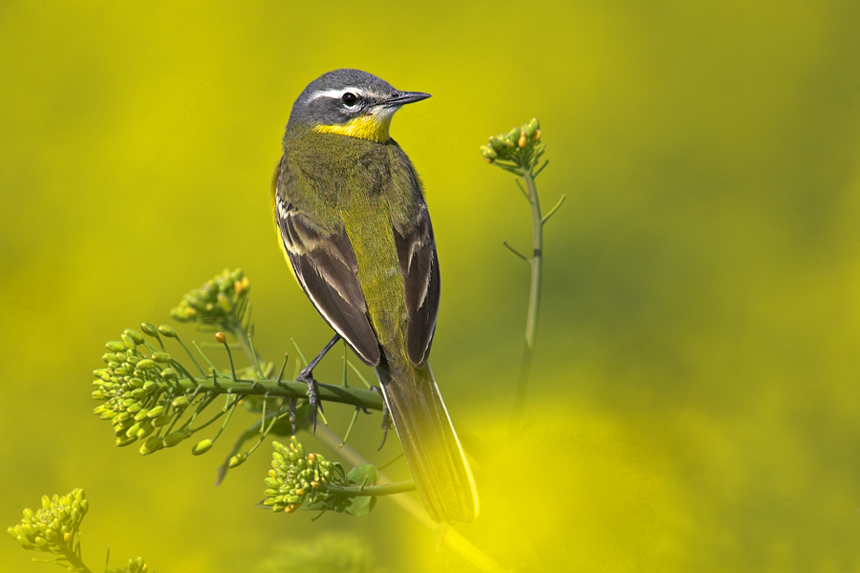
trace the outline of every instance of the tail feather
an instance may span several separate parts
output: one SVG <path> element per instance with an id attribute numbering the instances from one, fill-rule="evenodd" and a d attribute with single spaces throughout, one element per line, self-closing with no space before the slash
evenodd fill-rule
<path id="1" fill-rule="evenodd" d="M 382 360 L 377 370 L 384 396 L 422 501 L 433 519 L 438 522 L 455 523 L 472 521 L 478 515 L 478 499 L 474 480 L 428 363 L 416 368 L 409 362 L 398 364 L 396 360 L 389 362 Z"/>

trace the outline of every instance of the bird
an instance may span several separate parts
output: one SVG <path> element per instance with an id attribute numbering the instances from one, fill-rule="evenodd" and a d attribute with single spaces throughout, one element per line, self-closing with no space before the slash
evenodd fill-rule
<path id="1" fill-rule="evenodd" d="M 294 102 L 283 138 L 283 153 L 272 180 L 271 199 L 280 243 L 297 282 L 320 315 L 337 334 L 309 368 L 341 337 L 362 362 L 375 368 L 384 399 L 423 504 L 434 522 L 451 524 L 473 521 L 480 509 L 474 477 L 435 380 L 428 359 L 436 327 L 440 293 L 440 271 L 434 235 L 421 181 L 412 163 L 388 132 L 393 116 L 402 106 L 426 99 L 431 94 L 399 90 L 372 74 L 354 69 L 336 69 L 310 82 Z"/>

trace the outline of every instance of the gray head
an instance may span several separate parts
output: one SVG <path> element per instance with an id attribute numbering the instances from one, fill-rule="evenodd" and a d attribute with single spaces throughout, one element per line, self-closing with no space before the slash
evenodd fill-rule
<path id="1" fill-rule="evenodd" d="M 294 103 L 287 129 L 303 126 L 312 128 L 316 131 L 334 133 L 378 141 L 387 141 L 388 129 L 393 113 L 403 105 L 430 97 L 430 95 L 422 92 L 406 92 L 396 89 L 382 79 L 365 72 L 353 69 L 338 69 L 322 75 L 307 86 Z"/>

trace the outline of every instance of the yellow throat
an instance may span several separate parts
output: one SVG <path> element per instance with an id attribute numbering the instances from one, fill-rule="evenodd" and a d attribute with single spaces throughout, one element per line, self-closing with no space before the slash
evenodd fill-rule
<path id="1" fill-rule="evenodd" d="M 387 142 L 390 138 L 389 129 L 393 114 L 396 108 L 388 108 L 382 110 L 359 116 L 343 124 L 329 125 L 318 125 L 313 128 L 315 132 L 324 133 L 332 133 L 383 143 Z"/>

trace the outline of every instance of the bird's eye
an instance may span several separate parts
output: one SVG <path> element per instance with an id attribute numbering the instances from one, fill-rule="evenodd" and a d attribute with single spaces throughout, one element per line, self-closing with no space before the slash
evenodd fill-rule
<path id="1" fill-rule="evenodd" d="M 357 96 L 350 92 L 346 92 L 348 93 L 344 93 L 341 99 L 346 106 L 350 107 L 354 106 L 357 100 Z"/>

